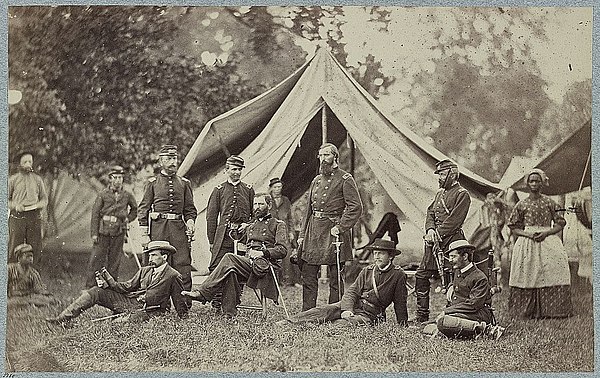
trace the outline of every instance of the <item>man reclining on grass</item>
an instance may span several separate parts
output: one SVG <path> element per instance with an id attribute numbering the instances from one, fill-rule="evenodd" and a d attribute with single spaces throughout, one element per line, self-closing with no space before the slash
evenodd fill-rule
<path id="1" fill-rule="evenodd" d="M 166 241 L 153 241 L 148 244 L 145 252 L 149 254 L 149 266 L 142 267 L 128 282 L 117 282 L 103 267 L 97 277 L 99 286 L 83 291 L 81 295 L 56 317 L 45 318 L 51 324 L 62 324 L 67 323 L 87 309 L 97 304 L 112 310 L 116 314 L 128 312 L 135 313 L 131 320 L 147 320 L 151 314 L 162 314 L 169 311 L 171 299 L 179 317 L 185 317 L 189 309 L 181 292 L 183 290 L 181 274 L 167 264 L 167 259 L 170 254 L 176 253 L 176 249 Z"/>
<path id="2" fill-rule="evenodd" d="M 55 300 L 47 290 L 43 284 L 39 273 L 33 266 L 34 259 L 32 246 L 28 244 L 20 244 L 15 248 L 14 253 L 17 263 L 8 263 L 7 302 L 8 306 L 30 305 L 45 306 L 49 304 Z"/>
<path id="3" fill-rule="evenodd" d="M 425 327 L 423 332 L 435 335 L 440 332 L 450 338 L 471 338 L 483 335 L 497 339 L 503 334 L 504 328 L 497 325 L 491 307 L 491 294 L 489 281 L 486 275 L 472 263 L 472 254 L 476 247 L 464 240 L 458 240 L 449 244 L 449 259 L 453 266 L 454 272 L 454 281 L 446 294 L 449 304 L 436 318 L 436 324 L 430 324 Z"/>
<path id="4" fill-rule="evenodd" d="M 280 270 L 281 260 L 286 256 L 288 248 L 288 234 L 285 222 L 271 217 L 269 211 L 272 199 L 269 193 L 259 193 L 254 196 L 253 204 L 254 220 L 245 228 L 247 252 L 245 256 L 238 255 L 233 253 L 226 253 L 216 267 L 197 290 L 181 292 L 182 294 L 203 303 L 211 301 L 218 292 L 222 291 L 222 311 L 226 318 L 233 318 L 237 313 L 237 306 L 240 302 L 241 290 L 240 282 L 246 282 L 249 287 L 261 289 L 265 297 L 277 301 L 279 293 L 273 277 L 275 270 Z"/>
<path id="5" fill-rule="evenodd" d="M 303 323 L 310 322 L 316 323 L 331 322 L 338 324 L 360 325 L 365 324 L 374 324 L 385 319 L 385 310 L 393 302 L 397 323 L 406 327 L 408 318 L 406 276 L 400 266 L 395 265 L 392 260 L 400 251 L 395 248 L 395 242 L 378 238 L 370 245 L 364 248 L 373 250 L 374 263 L 362 269 L 355 281 L 344 294 L 340 302 L 316 307 L 300 313 L 288 319 L 277 322 L 278 325 Z"/>

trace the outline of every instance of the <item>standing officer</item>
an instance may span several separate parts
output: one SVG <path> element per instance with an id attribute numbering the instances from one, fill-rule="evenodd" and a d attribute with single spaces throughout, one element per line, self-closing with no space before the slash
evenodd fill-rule
<path id="1" fill-rule="evenodd" d="M 339 152 L 336 146 L 330 143 L 325 143 L 320 147 L 318 155 L 320 162 L 319 174 L 313 180 L 310 187 L 306 214 L 297 244 L 302 247 L 298 257 L 303 283 L 303 312 L 316 306 L 318 287 L 318 273 L 320 265 L 328 265 L 329 282 L 330 290 L 328 303 L 334 303 L 340 300 L 339 295 L 343 290 L 343 282 L 338 283 L 338 271 L 336 263 L 336 252 L 334 244 L 335 236 L 339 236 L 341 242 L 340 261 L 341 267 L 345 261 L 352 259 L 352 243 L 351 230 L 362 214 L 362 204 L 357 187 L 352 175 L 340 169 L 338 165 Z"/>
<path id="2" fill-rule="evenodd" d="M 439 162 L 434 173 L 438 175 L 439 189 L 433 201 L 427 210 L 425 226 L 426 233 L 424 237 L 425 243 L 425 249 L 423 259 L 415 275 L 415 285 L 417 301 L 417 315 L 415 321 L 421 323 L 429 321 L 429 306 L 430 278 L 439 272 L 433 250 L 434 242 L 439 242 L 439 247 L 444 253 L 444 261 L 446 261 L 448 246 L 453 241 L 466 239 L 462 227 L 468 213 L 471 201 L 469 193 L 458 183 L 459 173 L 457 164 L 447 159 Z"/>
<path id="3" fill-rule="evenodd" d="M 225 171 L 228 177 L 227 181 L 219 185 L 214 188 L 209 199 L 206 212 L 207 232 L 211 253 L 211 260 L 209 266 L 209 271 L 212 272 L 217 266 L 225 254 L 234 251 L 233 242 L 230 233 L 237 234 L 242 223 L 249 223 L 252 215 L 252 209 L 255 192 L 251 185 L 245 183 L 240 180 L 242 169 L 245 167 L 243 158 L 233 155 L 226 159 Z"/>
<path id="4" fill-rule="evenodd" d="M 91 225 L 91 237 L 94 244 L 88 266 L 88 278 L 86 284 L 88 288 L 96 285 L 94 272 L 105 266 L 112 277 L 117 277 L 123 251 L 123 246 L 127 230 L 128 223 L 136 219 L 138 206 L 132 193 L 123 189 L 124 168 L 118 165 L 110 168 L 109 175 L 109 186 L 99 193 L 92 208 Z"/>
<path id="5" fill-rule="evenodd" d="M 10 211 L 9 222 L 9 262 L 16 262 L 16 257 L 13 252 L 17 246 L 25 243 L 31 245 L 35 254 L 41 257 L 42 247 L 42 219 L 41 212 L 47 205 L 48 199 L 45 187 L 42 178 L 33 171 L 33 154 L 26 152 L 19 157 L 19 167 L 17 173 L 9 177 L 8 184 L 8 207 Z"/>
<path id="6" fill-rule="evenodd" d="M 181 274 L 184 290 L 190 290 L 192 285 L 191 272 L 191 257 L 190 242 L 195 230 L 195 220 L 197 216 L 197 211 L 194 204 L 191 182 L 187 179 L 176 175 L 178 160 L 177 146 L 172 145 L 163 145 L 159 152 L 159 160 L 162 168 L 159 174 L 150 178 L 146 184 L 143 197 L 138 209 L 138 220 L 144 239 L 142 243 L 146 245 L 151 240 L 161 240 L 168 241 L 178 252 L 168 256 L 168 263 Z M 148 262 L 146 255 L 144 261 Z"/>

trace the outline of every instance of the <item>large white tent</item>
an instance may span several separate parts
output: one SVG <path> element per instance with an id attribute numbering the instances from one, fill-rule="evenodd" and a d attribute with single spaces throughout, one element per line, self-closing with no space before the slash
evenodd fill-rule
<path id="1" fill-rule="evenodd" d="M 314 176 L 317 166 L 316 153 L 323 139 L 339 146 L 350 137 L 376 177 L 393 200 L 406 216 L 408 225 L 401 233 L 401 244 L 411 241 L 421 245 L 425 212 L 437 189 L 437 180 L 432 173 L 436 163 L 446 157 L 405 126 L 389 116 L 369 93 L 363 89 L 326 48 L 319 48 L 302 67 L 269 91 L 209 121 L 203 128 L 181 165 L 178 173 L 191 179 L 195 185 L 194 198 L 199 212 L 195 241 L 193 245 L 193 265 L 202 272 L 208 263 L 209 254 L 206 233 L 205 211 L 210 194 L 214 187 L 226 180 L 223 165 L 228 154 L 239 154 L 246 160 L 246 167 L 243 171 L 242 180 L 255 186 L 257 190 L 265 189 L 269 178 L 281 176 L 286 185 L 286 195 L 294 201 L 304 194 Z M 474 200 L 471 209 L 469 224 L 465 227 L 468 235 L 479 223 L 475 215 L 487 193 L 500 190 L 498 186 L 467 170 L 461 169 L 461 182 L 471 193 Z"/>

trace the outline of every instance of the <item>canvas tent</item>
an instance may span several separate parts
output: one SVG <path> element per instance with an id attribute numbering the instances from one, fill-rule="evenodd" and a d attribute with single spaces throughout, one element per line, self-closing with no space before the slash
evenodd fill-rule
<path id="1" fill-rule="evenodd" d="M 403 243 L 409 234 L 422 245 L 422 229 L 426 210 L 437 189 L 437 180 L 432 173 L 436 163 L 446 157 L 405 126 L 392 119 L 381 107 L 352 77 L 326 49 L 320 48 L 302 67 L 269 91 L 211 120 L 205 125 L 177 172 L 191 179 L 195 185 L 194 197 L 199 213 L 195 240 L 193 244 L 193 263 L 200 271 L 208 264 L 208 244 L 206 234 L 205 212 L 208 199 L 213 188 L 225 180 L 224 163 L 227 154 L 239 154 L 246 160 L 246 167 L 243 171 L 242 180 L 255 186 L 257 190 L 265 190 L 270 177 L 281 177 L 286 184 L 285 193 L 293 202 L 305 193 L 317 169 L 316 151 L 324 139 L 339 146 L 350 136 L 383 187 L 406 216 L 411 226 L 400 233 Z M 463 168 L 460 180 L 475 198 L 471 213 L 480 206 L 485 194 L 499 190 L 498 186 Z M 479 224 L 474 218 L 471 231 Z"/>
<path id="2" fill-rule="evenodd" d="M 557 195 L 577 191 L 585 187 L 591 186 L 591 120 L 590 119 L 561 143 L 556 146 L 545 156 L 540 159 L 536 164 L 518 167 L 523 169 L 520 175 L 517 175 L 507 169 L 505 176 L 510 172 L 511 180 L 503 178 L 500 183 L 511 181 L 510 185 L 514 190 L 527 191 L 524 181 L 525 176 L 530 168 L 536 167 L 544 170 L 550 179 L 548 187 L 544 188 L 544 193 L 550 195 Z"/>

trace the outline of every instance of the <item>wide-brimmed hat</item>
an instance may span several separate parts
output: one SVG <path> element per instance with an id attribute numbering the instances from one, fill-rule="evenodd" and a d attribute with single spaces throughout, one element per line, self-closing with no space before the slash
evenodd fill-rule
<path id="1" fill-rule="evenodd" d="M 390 255 L 395 256 L 400 254 L 401 252 L 400 250 L 396 249 L 394 241 L 378 238 L 376 238 L 372 243 L 364 247 L 365 250 L 381 250 L 390 252 Z"/>
<path id="2" fill-rule="evenodd" d="M 173 145 L 163 145 L 160 149 L 158 155 L 159 156 L 178 156 L 177 151 L 177 146 Z"/>
<path id="3" fill-rule="evenodd" d="M 170 254 L 172 254 L 176 253 L 176 248 L 173 246 L 167 241 L 152 241 L 148 243 L 147 248 L 144 252 L 148 253 L 155 250 L 160 250 L 168 252 Z"/>
<path id="4" fill-rule="evenodd" d="M 17 259 L 23 254 L 26 253 L 33 253 L 33 249 L 31 245 L 27 244 L 21 244 L 14 248 L 14 254 Z"/>
<path id="5" fill-rule="evenodd" d="M 445 170 L 454 168 L 458 168 L 458 166 L 456 163 L 449 159 L 444 159 L 436 164 L 436 168 L 434 172 L 436 174 L 440 173 L 440 172 Z"/>
<path id="6" fill-rule="evenodd" d="M 450 243 L 448 247 L 448 253 L 454 250 L 463 249 L 468 249 L 471 254 L 476 248 L 474 245 L 470 244 L 467 240 L 461 239 L 460 240 L 456 240 Z"/>
<path id="7" fill-rule="evenodd" d="M 241 157 L 236 155 L 232 155 L 227 158 L 226 163 L 230 165 L 236 166 L 241 168 L 245 168 L 244 161 L 245 160 Z"/>

